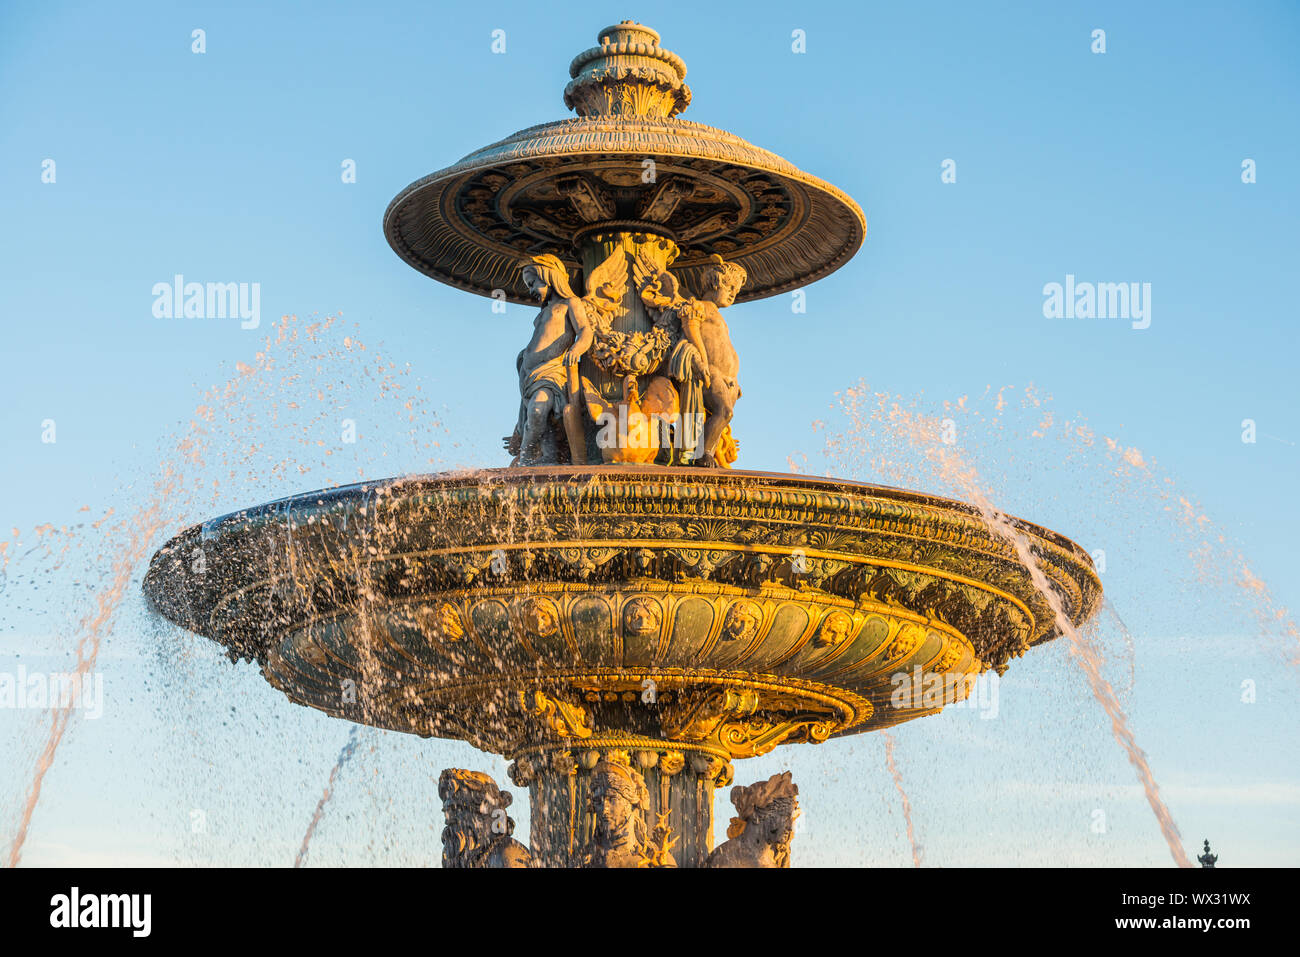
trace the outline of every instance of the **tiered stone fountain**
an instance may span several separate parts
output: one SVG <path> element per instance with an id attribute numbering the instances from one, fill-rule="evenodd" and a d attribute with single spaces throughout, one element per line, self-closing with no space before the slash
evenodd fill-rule
<path id="1" fill-rule="evenodd" d="M 931 714 L 969 692 L 969 680 L 1056 636 L 1059 608 L 1075 624 L 1094 614 L 1101 590 L 1086 552 L 1065 538 L 1021 520 L 1006 519 L 1050 583 L 1051 597 L 1038 591 L 1006 531 L 993 531 L 975 507 L 919 493 L 837 480 L 736 470 L 732 419 L 740 369 L 720 309 L 794 289 L 835 271 L 862 245 L 864 214 L 846 194 L 731 134 L 677 118 L 690 101 L 685 64 L 649 28 L 624 21 L 573 60 L 564 99 L 578 117 L 525 129 L 409 186 L 394 199 L 383 221 L 389 242 L 404 260 L 430 277 L 479 294 L 541 307 L 519 362 L 520 414 L 508 444 L 511 468 L 373 482 L 302 495 L 243 511 L 184 531 L 155 555 L 144 588 L 157 611 L 251 661 L 292 701 L 371 726 L 460 740 L 511 759 L 511 779 L 530 790 L 531 849 L 509 837 L 508 795 L 477 771 L 444 772 L 446 865 L 675 866 L 785 865 L 797 791 L 787 774 L 734 791 L 732 841 L 713 849 L 713 790 L 733 781 L 733 762 L 792 744 L 817 744 Z M 902 675 L 910 688 L 942 678 L 940 696 L 897 695 Z"/>

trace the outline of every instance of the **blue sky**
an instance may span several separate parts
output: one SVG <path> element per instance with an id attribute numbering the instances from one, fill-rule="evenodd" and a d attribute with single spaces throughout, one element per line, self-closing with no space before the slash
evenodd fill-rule
<path id="1" fill-rule="evenodd" d="M 1283 605 L 1297 606 L 1295 307 L 1300 12 L 1291 4 L 655 4 L 648 10 L 575 2 L 562 10 L 535 4 L 11 4 L 0 13 L 0 209 L 9 238 L 0 266 L 5 372 L 0 388 L 5 530 L 139 507 L 172 435 L 190 419 L 202 389 L 225 382 L 281 315 L 340 314 L 354 334 L 404 367 L 444 427 L 436 460 L 404 438 L 409 422 L 371 394 L 360 362 L 330 366 L 363 438 L 325 466 L 286 482 L 225 476 L 206 514 L 177 509 L 176 524 L 335 481 L 467 464 L 504 465 L 499 441 L 515 420 L 514 360 L 533 315 L 435 284 L 400 262 L 381 236 L 382 211 L 404 185 L 520 128 L 561 117 L 568 62 L 610 22 L 641 17 L 687 62 L 694 99 L 684 118 L 728 129 L 843 188 L 864 207 L 870 228 L 862 252 L 840 271 L 808 289 L 805 315 L 779 296 L 728 311 L 745 389 L 735 424 L 745 468 L 831 470 L 815 419 L 842 430 L 834 393 L 861 381 L 937 414 L 943 400 L 1035 383 L 1062 418 L 1080 415 L 1098 432 L 1137 448 L 1207 513 Z M 1135 643 L 1108 638 L 1134 674 L 1126 702 L 1189 847 L 1226 831 L 1238 863 L 1296 863 L 1300 855 L 1294 670 L 1276 664 L 1230 586 L 1216 590 L 1191 572 L 1185 545 L 1144 484 L 1115 480 L 1102 458 L 1066 465 L 1016 421 L 995 434 L 969 435 L 998 477 L 998 504 L 1112 554 L 1106 590 Z M 149 622 L 133 585 L 104 650 L 110 702 L 103 719 L 73 728 L 34 821 L 30 861 L 110 858 L 282 861 L 266 848 L 295 848 L 347 729 L 283 702 L 249 669 L 230 669 L 189 639 Z M 1039 650 L 1006 678 L 998 720 L 942 715 L 896 732 L 930 864 L 1031 860 L 1162 865 L 1170 859 L 1128 769 L 1062 646 Z M 740 769 L 756 778 L 790 766 L 802 781 L 809 860 L 905 864 L 880 742 L 863 739 L 773 754 Z M 369 820 L 417 830 L 436 857 L 426 818 L 438 766 L 459 763 L 503 771 L 467 747 L 374 737 L 319 835 L 322 860 L 398 860 L 405 851 L 375 849 Z M 32 584 L 0 614 L 0 652 L 59 661 L 85 591 L 64 573 Z M 262 328 L 245 331 L 236 320 L 154 318 L 151 287 L 180 273 L 195 281 L 260 282 Z M 1082 281 L 1151 283 L 1151 327 L 1137 331 L 1121 319 L 1044 319 L 1042 287 L 1070 274 Z M 258 396 L 257 438 L 272 456 L 301 454 L 300 436 L 265 418 L 282 401 L 311 405 L 299 381 Z M 229 843 L 197 844 L 186 816 L 206 801 Z M 6 763 L 0 802 L 20 804 L 28 765 Z M 0 714 L 22 756 L 39 715 Z M 249 772 L 268 720 L 278 727 L 264 762 L 302 774 Z M 106 783 L 107 798 L 86 783 L 125 763 L 143 770 Z M 1236 691 L 1245 676 L 1259 679 L 1260 702 L 1243 710 Z M 1087 829 L 1092 809 L 1114 807 L 1107 837 Z M 961 825 L 974 812 L 991 823 L 977 839 Z M 492 30 L 506 30 L 506 54 L 491 53 Z M 806 31 L 807 53 L 791 53 L 792 30 Z M 206 31 L 206 53 L 191 53 L 192 30 Z M 956 161 L 957 182 L 940 182 L 943 160 Z M 1258 182 L 1242 183 L 1243 160 L 1255 160 Z M 356 161 L 357 182 L 341 182 L 343 160 Z M 57 443 L 40 441 L 45 419 L 56 421 Z M 1106 30 L 1106 53 L 1090 52 L 1097 28 Z M 56 182 L 41 182 L 44 160 L 55 160 Z M 911 486 L 935 487 L 919 463 Z M 1248 417 L 1261 437 L 1241 442 Z"/>

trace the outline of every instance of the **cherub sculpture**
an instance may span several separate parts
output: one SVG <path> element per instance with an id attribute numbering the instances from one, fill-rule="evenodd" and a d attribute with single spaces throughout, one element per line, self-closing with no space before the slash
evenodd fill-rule
<path id="1" fill-rule="evenodd" d="M 645 257 L 638 257 L 633 267 L 633 277 L 643 302 L 658 321 L 666 313 L 673 313 L 682 333 L 668 359 L 668 374 L 678 382 L 681 393 L 681 411 L 684 421 L 703 415 L 703 426 L 694 449 L 694 463 L 704 466 L 730 465 L 736 448 L 728 427 L 741 392 L 738 382 L 739 361 L 720 310 L 731 305 L 748 277 L 744 268 L 714 255 L 701 275 L 702 293 L 699 299 L 681 296 L 679 281 L 666 270 L 660 270 Z"/>
<path id="2" fill-rule="evenodd" d="M 789 866 L 790 845 L 793 835 L 794 822 L 799 815 L 797 786 L 793 783 L 790 771 L 746 787 L 739 786 L 732 788 L 731 799 L 737 812 L 726 832 L 729 839 L 710 853 L 706 866 L 713 868 L 784 868 Z"/>
<path id="3" fill-rule="evenodd" d="M 517 358 L 521 399 L 520 412 L 514 433 L 503 441 L 514 458 L 511 464 L 561 464 L 560 436 L 562 432 L 572 464 L 585 464 L 587 447 L 578 363 L 593 343 L 597 325 L 620 313 L 627 282 L 626 254 L 619 248 L 587 277 L 588 295 L 579 297 L 573 292 L 566 268 L 556 255 L 536 255 L 524 263 L 522 278 L 531 295 L 541 303 L 532 338 Z"/>
<path id="4" fill-rule="evenodd" d="M 446 825 L 442 834 L 444 868 L 526 868 L 532 866 L 532 857 L 528 848 L 512 837 L 515 822 L 505 814 L 512 801 L 511 792 L 501 790 L 494 780 L 484 773 L 449 767 L 442 772 L 439 782 L 439 795 L 442 801 Z"/>

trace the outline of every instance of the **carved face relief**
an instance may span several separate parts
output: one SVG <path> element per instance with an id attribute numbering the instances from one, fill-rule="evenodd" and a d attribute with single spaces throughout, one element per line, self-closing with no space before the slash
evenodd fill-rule
<path id="1" fill-rule="evenodd" d="M 644 822 L 640 813 L 649 805 L 649 795 L 641 774 L 623 765 L 601 759 L 596 765 L 591 776 L 588 805 L 593 817 L 592 848 L 593 856 L 604 863 L 596 866 L 637 866 L 634 858 L 644 843 Z"/>
<path id="2" fill-rule="evenodd" d="M 643 548 L 635 550 L 632 554 L 633 562 L 636 574 L 641 575 L 649 575 L 652 568 L 654 557 L 654 552 L 649 549 Z"/>
<path id="3" fill-rule="evenodd" d="M 846 612 L 834 611 L 823 621 L 816 644 L 836 647 L 848 639 L 853 627 L 852 619 Z"/>
<path id="4" fill-rule="evenodd" d="M 946 672 L 955 665 L 962 656 L 962 652 L 961 648 L 954 645 L 947 646 L 943 653 L 934 665 L 934 670 L 940 672 Z"/>
<path id="5" fill-rule="evenodd" d="M 705 292 L 702 298 L 714 302 L 718 308 L 726 308 L 733 304 L 738 293 L 746 281 L 747 276 L 743 268 L 733 263 L 713 265 L 704 278 Z"/>
<path id="6" fill-rule="evenodd" d="M 419 609 L 416 614 L 416 619 L 421 629 L 427 633 L 450 642 L 455 642 L 464 637 L 465 629 L 458 608 L 450 602 L 443 602 L 436 610 L 426 606 Z"/>
<path id="7" fill-rule="evenodd" d="M 459 801 L 444 802 L 445 827 L 442 832 L 443 856 L 444 866 L 452 866 L 470 856 L 473 852 L 486 845 L 490 839 L 491 818 L 487 811 L 487 803 L 480 806 Z"/>
<path id="8" fill-rule="evenodd" d="M 544 302 L 549 293 L 549 286 L 532 265 L 525 267 L 522 272 L 522 279 L 530 294 L 539 301 Z"/>
<path id="9" fill-rule="evenodd" d="M 444 867 L 482 866 L 476 852 L 488 847 L 503 830 L 508 835 L 513 829 L 513 824 L 504 811 L 513 802 L 510 792 L 501 790 L 492 779 L 483 773 L 459 769 L 445 769 L 439 779 L 439 794 L 442 800 L 445 825 L 442 835 Z"/>
<path id="10" fill-rule="evenodd" d="M 528 634 L 537 637 L 548 637 L 558 632 L 558 611 L 554 603 L 548 598 L 532 598 L 525 603 L 521 611 L 521 617 L 523 625 Z"/>
<path id="11" fill-rule="evenodd" d="M 717 298 L 717 305 L 721 308 L 726 308 L 733 304 L 742 284 L 738 276 L 730 273 L 720 276 Z"/>
<path id="12" fill-rule="evenodd" d="M 732 604 L 729 609 L 723 627 L 723 639 L 728 640 L 748 640 L 756 634 L 761 620 L 761 612 L 755 603 L 742 600 Z"/>
<path id="13" fill-rule="evenodd" d="M 596 819 L 596 828 L 599 833 L 613 837 L 621 835 L 628 825 L 633 811 L 633 805 L 616 790 L 608 786 L 592 792 L 593 809 Z"/>
<path id="14" fill-rule="evenodd" d="M 597 857 L 603 857 L 605 866 L 628 866 L 628 857 L 640 849 L 641 839 L 638 834 L 638 801 L 635 793 L 640 789 L 615 772 L 598 770 L 592 776 L 589 805 L 593 818 L 592 845 Z"/>
<path id="15" fill-rule="evenodd" d="M 658 633 L 662 622 L 662 613 L 657 602 L 645 597 L 635 597 L 624 606 L 623 625 L 626 634 L 637 637 L 641 637 Z"/>
<path id="16" fill-rule="evenodd" d="M 672 751 L 663 753 L 659 760 L 660 774 L 670 777 L 682 771 L 685 767 L 686 763 L 684 755 L 680 752 Z"/>
<path id="17" fill-rule="evenodd" d="M 900 658 L 911 654 L 917 650 L 925 639 L 926 633 L 922 627 L 913 623 L 908 623 L 901 628 L 890 649 L 889 658 Z"/>

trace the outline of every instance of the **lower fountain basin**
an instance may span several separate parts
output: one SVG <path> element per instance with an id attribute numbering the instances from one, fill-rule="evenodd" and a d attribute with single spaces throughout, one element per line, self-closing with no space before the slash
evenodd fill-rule
<path id="1" fill-rule="evenodd" d="M 1056 636 L 1054 614 L 1005 534 L 993 533 L 971 505 L 914 492 L 825 478 L 726 470 L 593 466 L 521 468 L 398 478 L 303 494 L 225 516 L 181 532 L 154 556 L 143 585 L 151 605 L 167 619 L 224 644 L 232 658 L 257 660 L 266 679 L 295 702 L 359 722 L 423 735 L 457 738 L 508 757 L 546 751 L 557 742 L 588 740 L 631 747 L 666 741 L 727 760 L 764 753 L 777 745 L 884 728 L 935 711 L 966 696 L 972 678 Z M 1019 519 L 1010 519 L 1074 625 L 1094 614 L 1102 592 L 1087 553 L 1068 539 Z M 897 693 L 939 676 L 940 697 Z"/>

